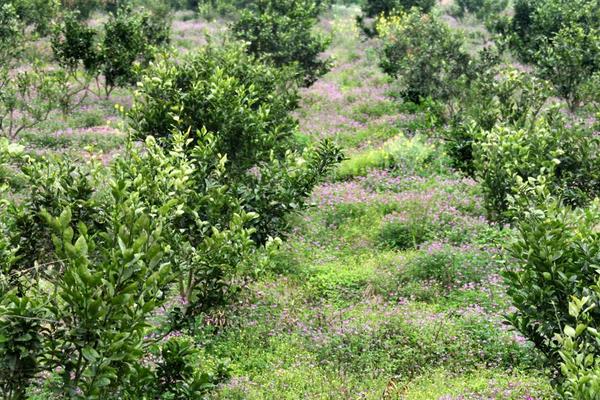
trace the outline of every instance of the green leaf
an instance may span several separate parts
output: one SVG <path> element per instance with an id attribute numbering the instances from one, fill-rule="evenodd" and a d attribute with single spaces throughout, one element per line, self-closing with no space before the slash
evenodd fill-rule
<path id="1" fill-rule="evenodd" d="M 576 333 L 575 329 L 568 325 L 566 325 L 564 329 L 564 333 L 569 337 L 573 338 L 576 337 Z"/>
<path id="2" fill-rule="evenodd" d="M 84 358 L 87 360 L 91 362 L 95 362 L 100 356 L 98 352 L 94 349 L 88 346 L 87 346 L 83 348 L 81 352 Z"/>
<path id="3" fill-rule="evenodd" d="M 66 208 L 60 215 L 58 220 L 60 224 L 60 226 L 64 229 L 68 227 L 71 221 L 72 217 L 71 211 L 70 208 Z"/>
<path id="4" fill-rule="evenodd" d="M 88 249 L 87 242 L 84 236 L 79 236 L 75 244 L 75 248 L 83 257 L 87 256 Z"/>

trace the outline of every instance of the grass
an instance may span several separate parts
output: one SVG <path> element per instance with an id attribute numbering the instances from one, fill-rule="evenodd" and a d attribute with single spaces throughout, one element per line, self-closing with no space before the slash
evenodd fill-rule
<path id="1" fill-rule="evenodd" d="M 349 159 L 344 161 L 337 170 L 336 177 L 342 180 L 359 176 L 365 176 L 370 170 L 377 169 L 395 169 L 397 173 L 410 175 L 430 173 L 435 170 L 441 171 L 444 165 L 438 165 L 443 161 L 440 156 L 436 157 L 436 147 L 427 143 L 422 137 L 418 136 L 407 138 L 401 134 L 389 140 L 379 147 L 363 151 L 354 155 Z"/>

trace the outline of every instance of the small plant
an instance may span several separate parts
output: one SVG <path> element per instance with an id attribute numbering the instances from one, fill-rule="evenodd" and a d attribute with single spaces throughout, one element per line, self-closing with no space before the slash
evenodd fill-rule
<path id="1" fill-rule="evenodd" d="M 15 76 L 5 70 L 0 70 L 0 85 L 2 89 L 0 96 L 0 133 L 6 137 L 14 139 L 23 131 L 31 128 L 48 119 L 50 113 L 60 107 L 63 96 L 63 88 L 59 83 L 57 75 L 35 66 L 32 70 L 17 72 Z"/>

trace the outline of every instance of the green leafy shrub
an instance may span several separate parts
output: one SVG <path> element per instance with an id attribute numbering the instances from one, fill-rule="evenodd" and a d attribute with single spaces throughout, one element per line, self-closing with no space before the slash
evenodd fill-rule
<path id="1" fill-rule="evenodd" d="M 600 6 L 597 0 L 519 0 L 514 4 L 515 12 L 508 30 L 506 34 L 512 36 L 512 44 L 522 58 L 526 61 L 531 61 L 537 52 L 545 46 L 544 42 L 550 39 L 564 27 L 571 27 L 579 25 L 589 29 L 597 28 L 599 22 L 595 17 Z"/>
<path id="2" fill-rule="evenodd" d="M 111 13 L 108 20 L 103 26 L 103 33 L 87 26 L 85 22 L 81 21 L 77 13 L 67 13 L 62 22 L 54 27 L 51 43 L 54 56 L 60 65 L 67 69 L 70 77 L 78 78 L 78 68 L 82 66 L 86 76 L 86 82 L 79 82 L 83 87 L 72 93 L 71 96 L 83 91 L 92 92 L 100 96 L 99 80 L 103 77 L 104 95 L 107 99 L 116 87 L 128 87 L 139 79 L 138 66 L 147 66 L 155 57 L 157 48 L 169 43 L 170 25 L 165 16 L 152 14 L 146 11 L 134 11 L 130 8 L 119 8 L 115 13 Z M 95 93 L 90 86 L 90 80 L 95 80 L 97 85 Z"/>
<path id="3" fill-rule="evenodd" d="M 510 220 L 509 199 L 519 179 L 526 181 L 530 178 L 535 178 L 541 175 L 547 177 L 550 192 L 563 196 L 570 204 L 584 204 L 598 195 L 598 163 L 597 150 L 600 143 L 592 133 L 580 127 L 565 127 L 565 121 L 561 118 L 554 120 L 551 115 L 528 123 L 522 128 L 498 125 L 488 132 L 482 132 L 475 151 L 475 166 L 478 177 L 482 183 L 488 216 L 491 220 Z"/>
<path id="4" fill-rule="evenodd" d="M 257 0 L 252 7 L 242 12 L 240 18 L 232 26 L 233 33 L 236 38 L 248 43 L 246 50 L 252 54 L 266 58 L 279 67 L 293 67 L 297 69 L 298 79 L 304 86 L 309 86 L 329 70 L 330 66 L 329 60 L 321 58 L 320 54 L 326 50 L 330 40 L 319 34 L 314 33 L 314 28 L 317 22 L 320 8 L 313 0 Z"/>
<path id="5" fill-rule="evenodd" d="M 96 41 L 97 32 L 80 20 L 78 13 L 72 12 L 64 15 L 61 23 L 54 26 L 53 34 L 51 38 L 51 44 L 55 59 L 62 67 L 72 71 L 78 70 L 81 62 L 86 70 L 94 70 L 101 61 L 95 41 Z"/>
<path id="6" fill-rule="evenodd" d="M 254 243 L 251 239 L 252 230 L 248 223 L 257 216 L 243 210 L 227 189 L 226 158 L 216 152 L 213 136 L 205 132 L 198 134 L 196 141 L 192 141 L 185 134 L 175 133 L 170 148 L 160 147 L 152 137 L 147 138 L 144 152 L 132 151 L 126 159 L 119 159 L 115 165 L 115 174 L 121 175 L 135 187 L 144 205 L 152 214 L 170 211 L 165 224 L 165 234 L 172 249 L 177 283 L 177 292 L 183 303 L 173 308 L 171 329 L 179 329 L 194 321 L 193 317 L 227 301 L 240 287 L 239 280 L 246 278 L 244 267 L 245 257 L 254 249 Z"/>
<path id="7" fill-rule="evenodd" d="M 598 32 L 600 21 L 596 17 L 600 9 L 600 3 L 596 0 L 518 0 L 515 5 L 515 14 L 508 22 L 499 24 L 498 29 L 522 60 L 537 66 L 541 75 L 553 83 L 558 93 L 565 99 L 573 111 L 579 104 L 581 84 L 590 78 L 592 74 L 600 69 L 600 63 L 597 56 L 599 43 Z"/>
<path id="8" fill-rule="evenodd" d="M 588 29 L 578 25 L 564 27 L 550 39 L 546 41 L 536 56 L 536 62 L 540 76 L 552 82 L 557 92 L 567 103 L 572 112 L 581 104 L 583 87 L 591 78 L 594 73 L 600 71 L 600 32 L 596 29 Z"/>
<path id="9" fill-rule="evenodd" d="M 9 337 L 17 327 L 31 331 L 22 333 L 23 342 L 32 341 L 29 352 L 19 355 L 14 342 L 3 342 L 2 355 L 23 362 L 20 381 L 5 381 L 15 378 L 15 373 L 3 376 L 2 385 L 19 383 L 13 393 L 24 393 L 25 381 L 41 371 L 52 372 L 58 367 L 59 380 L 53 390 L 67 397 L 103 398 L 121 390 L 131 375 L 133 366 L 139 360 L 150 315 L 164 299 L 163 292 L 170 279 L 170 266 L 165 257 L 167 250 L 162 235 L 163 215 L 157 214 L 151 216 L 144 212 L 137 193 L 128 191 L 130 184 L 118 179 L 111 184 L 110 197 L 102 204 L 107 215 L 105 225 L 88 225 L 80 216 L 78 223 L 73 217 L 81 212 L 73 201 L 64 208 L 56 218 L 50 214 L 52 208 L 30 211 L 47 224 L 47 228 L 37 227 L 38 231 L 50 231 L 52 246 L 43 257 L 48 260 L 43 269 L 37 269 L 40 264 L 8 271 L 13 281 L 23 278 L 14 290 L 2 296 L 1 337 Z M 42 324 L 24 326 L 30 316 Z M 21 241 L 35 239 L 21 236 Z M 16 228 L 12 235 L 20 233 Z M 18 207 L 28 208 L 27 204 Z"/>
<path id="10" fill-rule="evenodd" d="M 128 163 L 133 170 L 143 169 L 148 176 L 161 175 L 160 182 L 166 182 L 172 164 L 183 181 L 179 187 L 149 185 L 145 197 L 155 208 L 172 200 L 174 189 L 181 201 L 181 214 L 172 223 L 179 228 L 173 234 L 173 246 L 178 249 L 178 265 L 195 278 L 181 282 L 181 294 L 189 303 L 182 311 L 181 317 L 192 316 L 226 300 L 246 278 L 243 261 L 257 244 L 267 244 L 271 235 L 277 234 L 286 227 L 286 216 L 305 207 L 311 190 L 341 158 L 339 150 L 327 142 L 301 152 L 293 151 L 297 123 L 288 113 L 297 105 L 297 92 L 286 85 L 287 73 L 259 62 L 236 44 L 219 49 L 209 46 L 175 65 L 165 61 L 156 64 L 142 81 L 129 114 L 134 136 L 154 141 L 149 135 L 156 135 L 158 139 L 151 152 L 134 163 Z"/>
<path id="11" fill-rule="evenodd" d="M 475 172 L 473 162 L 473 146 L 478 146 L 477 138 L 481 130 L 487 131 L 492 129 L 497 123 L 508 123 L 517 127 L 524 126 L 528 119 L 535 118 L 541 113 L 553 92 L 548 83 L 535 77 L 530 74 L 513 69 L 500 69 L 496 67 L 495 60 L 483 63 L 481 70 L 477 72 L 468 86 L 453 103 L 454 110 L 450 116 L 447 127 L 443 132 L 446 148 L 454 166 L 469 175 L 474 176 Z"/>
<path id="12" fill-rule="evenodd" d="M 436 2 L 432 0 L 367 0 L 362 7 L 363 12 L 366 17 L 373 18 L 381 15 L 386 16 L 390 16 L 396 11 L 407 11 L 414 7 L 418 8 L 422 12 L 427 13 L 432 9 Z"/>
<path id="13" fill-rule="evenodd" d="M 503 12 L 508 5 L 508 0 L 457 0 L 454 6 L 453 14 L 459 17 L 464 17 L 468 13 L 474 15 L 481 20 L 485 20 Z"/>
<path id="14" fill-rule="evenodd" d="M 47 35 L 50 31 L 51 24 L 54 17 L 58 15 L 60 7 L 60 2 L 57 0 L 4 0 L 0 2 L 0 6 L 6 4 L 11 4 L 14 8 L 20 20 L 24 26 L 34 26 L 35 32 L 42 36 Z"/>
<path id="15" fill-rule="evenodd" d="M 583 379 L 587 373 L 593 378 L 599 343 L 597 339 L 598 300 L 596 263 L 600 254 L 600 239 L 598 227 L 599 207 L 597 200 L 587 208 L 573 209 L 549 194 L 548 188 L 539 185 L 525 186 L 519 197 L 520 216 L 515 239 L 508 247 L 512 261 L 505 274 L 508 285 L 508 293 L 516 310 L 509 318 L 510 323 L 535 345 L 547 358 L 549 366 L 559 374 L 558 383 L 564 386 L 568 398 L 592 398 L 587 390 L 595 381 Z"/>
<path id="16" fill-rule="evenodd" d="M 156 21 L 147 13 L 138 14 L 131 11 L 121 9 L 109 19 L 104 28 L 105 30 L 102 47 L 102 58 L 103 62 L 101 70 L 105 79 L 106 95 L 110 96 L 110 90 L 116 86 L 126 86 L 135 83 L 138 77 L 134 66 L 136 62 L 145 64 L 153 59 L 153 46 L 162 45 L 168 41 L 170 26 L 163 21 Z"/>
<path id="17" fill-rule="evenodd" d="M 382 39 L 382 46 L 380 56 L 380 65 L 384 71 L 396 80 L 397 89 L 403 98 L 417 103 L 428 97 L 441 101 L 450 99 L 458 93 L 467 72 L 471 57 L 463 50 L 464 40 L 460 34 L 452 31 L 446 24 L 434 16 L 423 14 L 414 9 L 407 13 L 380 19 L 377 25 L 377 29 Z"/>
<path id="18" fill-rule="evenodd" d="M 223 48 L 209 46 L 200 50 L 177 65 L 165 60 L 156 64 L 143 78 L 136 95 L 136 100 L 128 115 L 137 136 L 141 138 L 151 135 L 158 139 L 168 137 L 174 126 L 191 131 L 194 140 L 194 133 L 204 128 L 215 135 L 216 151 L 229 159 L 228 168 L 244 171 L 254 166 L 257 160 L 268 160 L 271 149 L 280 156 L 290 144 L 297 123 L 287 114 L 298 105 L 297 91 L 287 86 L 287 73 L 258 62 L 254 57 L 245 54 L 243 47 L 230 45 Z"/>

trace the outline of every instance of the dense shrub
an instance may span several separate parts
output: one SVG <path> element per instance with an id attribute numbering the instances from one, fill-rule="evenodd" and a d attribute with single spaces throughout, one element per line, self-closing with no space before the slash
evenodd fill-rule
<path id="1" fill-rule="evenodd" d="M 130 8 L 121 8 L 115 13 L 111 13 L 108 20 L 104 25 L 102 34 L 89 26 L 78 18 L 80 14 L 74 13 L 67 14 L 61 23 L 55 27 L 51 42 L 55 59 L 73 75 L 77 74 L 77 68 L 81 66 L 85 72 L 88 82 L 84 84 L 85 91 L 92 91 L 89 85 L 89 81 L 93 79 L 97 82 L 97 89 L 100 90 L 99 81 L 101 76 L 104 81 L 104 95 L 108 98 L 115 87 L 124 87 L 134 84 L 139 77 L 137 65 L 146 66 L 154 59 L 157 47 L 162 46 L 169 42 L 170 24 L 163 17 L 144 11 L 134 11 Z M 99 92 L 94 93 L 100 97 Z"/>
<path id="2" fill-rule="evenodd" d="M 95 30 L 79 20 L 79 13 L 72 12 L 64 15 L 62 23 L 54 26 L 54 33 L 51 38 L 51 44 L 55 59 L 61 66 L 72 71 L 78 70 L 81 62 L 86 70 L 94 70 L 102 60 L 96 47 L 96 38 L 97 34 Z"/>
<path id="3" fill-rule="evenodd" d="M 3 271 L 3 277 L 11 280 L 14 288 L 2 296 L 1 336 L 8 339 L 0 344 L 4 371 L 15 371 L 1 377 L 3 385 L 18 398 L 24 393 L 31 377 L 42 371 L 57 371 L 58 382 L 53 390 L 68 397 L 102 398 L 122 389 L 132 372 L 132 365 L 138 362 L 143 346 L 143 339 L 150 314 L 162 301 L 165 285 L 169 280 L 169 265 L 164 255 L 166 250 L 161 232 L 163 215 L 156 214 L 151 217 L 143 211 L 138 194 L 128 190 L 129 185 L 117 178 L 112 184 L 110 194 L 103 204 L 107 222 L 100 225 L 88 225 L 75 200 L 66 206 L 60 201 L 69 199 L 58 189 L 53 200 L 58 207 L 64 206 L 58 216 L 51 215 L 53 208 L 32 209 L 29 204 L 14 206 L 18 211 L 4 214 L 3 219 L 19 218 L 24 212 L 36 217 L 37 231 L 43 234 L 36 238 L 21 236 L 19 241 L 36 240 L 48 251 L 39 257 L 24 253 L 32 247 L 19 249 L 21 257 L 36 260 L 31 264 L 18 263 Z M 11 226 L 11 237 L 28 234 L 25 230 L 19 231 L 20 225 L 16 223 Z M 44 321 L 43 325 L 32 322 Z"/>
<path id="4" fill-rule="evenodd" d="M 454 6 L 453 14 L 459 17 L 464 17 L 468 13 L 474 15 L 481 20 L 485 20 L 498 14 L 503 12 L 508 5 L 508 0 L 457 0 Z"/>
<path id="5" fill-rule="evenodd" d="M 367 0 L 362 7 L 363 13 L 366 17 L 371 18 L 376 17 L 381 15 L 385 16 L 389 16 L 396 12 L 407 11 L 414 7 L 425 13 L 429 12 L 435 4 L 435 0 Z"/>
<path id="6" fill-rule="evenodd" d="M 526 180 L 540 176 L 547 177 L 549 188 L 552 193 L 562 195 L 570 204 L 584 204 L 598 195 L 600 178 L 598 174 L 598 153 L 599 139 L 588 130 L 578 126 L 572 127 L 565 126 L 565 121 L 553 111 L 549 111 L 549 115 L 527 123 L 521 128 L 508 125 L 498 125 L 488 132 L 483 131 L 475 149 L 475 162 L 476 174 L 482 182 L 489 219 L 497 220 L 510 219 L 510 213 L 508 209 L 508 201 L 519 179 Z"/>
<path id="7" fill-rule="evenodd" d="M 455 95 L 459 90 L 467 72 L 470 60 L 470 56 L 463 50 L 464 40 L 460 34 L 452 31 L 446 24 L 434 16 L 423 14 L 414 9 L 408 13 L 381 19 L 378 23 L 377 28 L 383 41 L 380 57 L 380 65 L 385 72 L 396 79 L 399 93 L 406 99 L 415 102 L 419 102 L 424 99 L 430 97 L 436 100 L 447 100 Z"/>
<path id="8" fill-rule="evenodd" d="M 181 196 L 185 211 L 175 224 L 182 230 L 177 239 L 181 261 L 177 264 L 209 273 L 203 280 L 196 280 L 182 293 L 196 309 L 189 307 L 190 312 L 197 312 L 222 299 L 244 253 L 252 249 L 252 240 L 262 244 L 286 226 L 286 214 L 303 208 L 312 189 L 340 158 L 339 150 L 327 142 L 301 153 L 289 150 L 296 146 L 293 139 L 298 124 L 288 113 L 297 105 L 297 92 L 287 84 L 288 73 L 261 63 L 237 45 L 229 45 L 218 49 L 210 45 L 176 65 L 165 62 L 157 63 L 140 84 L 129 118 L 136 137 L 143 138 L 156 135 L 161 146 L 142 159 L 142 165 L 134 168 L 144 168 L 151 174 L 161 173 L 162 165 L 179 164 L 186 183 Z M 171 198 L 172 187 L 162 188 L 158 193 L 153 189 L 145 197 L 158 207 Z M 205 258 L 222 267 L 209 269 L 196 261 Z M 210 290 L 211 285 L 220 286 L 218 290 Z M 181 132 L 188 132 L 182 139 Z"/>
<path id="9" fill-rule="evenodd" d="M 492 129 L 497 123 L 507 123 L 517 127 L 523 126 L 530 119 L 540 114 L 553 93 L 548 83 L 535 77 L 530 74 L 513 69 L 499 69 L 492 60 L 490 64 L 484 63 L 483 68 L 475 73 L 469 85 L 465 87 L 463 92 L 452 102 L 454 108 L 449 116 L 449 120 L 443 135 L 446 144 L 446 148 L 452 160 L 454 167 L 471 176 L 475 174 L 473 162 L 473 146 L 477 146 L 476 140 L 481 130 L 487 131 Z"/>
<path id="10" fill-rule="evenodd" d="M 600 21 L 597 16 L 600 3 L 596 0 L 518 0 L 515 4 L 515 13 L 511 21 L 510 31 L 506 34 L 514 34 L 513 42 L 522 59 L 529 60 L 544 46 L 544 41 L 550 39 L 564 27 L 572 27 L 576 25 L 580 25 L 587 29 L 597 28 Z"/>
<path id="11" fill-rule="evenodd" d="M 152 46 L 164 44 L 168 40 L 169 30 L 168 25 L 160 21 L 153 22 L 149 14 L 135 14 L 128 10 L 120 10 L 115 14 L 111 15 L 104 28 L 104 36 L 102 44 L 102 62 L 101 70 L 104 77 L 108 97 L 110 88 L 118 86 L 126 86 L 135 83 L 137 76 L 134 66 L 136 62 L 146 63 L 152 59 Z"/>
<path id="12" fill-rule="evenodd" d="M 518 202 L 521 217 L 517 227 L 517 235 L 509 247 L 512 262 L 505 274 L 509 287 L 508 292 L 516 309 L 508 320 L 546 356 L 550 367 L 560 374 L 562 362 L 562 376 L 557 381 L 565 386 L 569 398 L 595 398 L 583 394 L 593 381 L 578 380 L 587 372 L 591 373 L 599 350 L 597 336 L 598 307 L 597 271 L 595 266 L 600 255 L 600 239 L 598 227 L 599 210 L 597 200 L 588 208 L 575 209 L 563 205 L 561 201 L 550 195 L 546 187 L 538 185 L 525 185 Z"/>
<path id="13" fill-rule="evenodd" d="M 136 100 L 128 115 L 137 137 L 142 138 L 151 135 L 160 140 L 167 140 L 174 126 L 192 132 L 191 138 L 195 139 L 195 133 L 204 128 L 215 135 L 215 150 L 232 162 L 226 168 L 237 170 L 239 174 L 256 165 L 257 161 L 267 161 L 272 150 L 280 157 L 290 145 L 297 123 L 288 113 L 298 105 L 298 96 L 296 90 L 288 85 L 289 74 L 285 71 L 270 67 L 256 60 L 253 56 L 245 54 L 244 47 L 233 44 L 219 48 L 212 46 L 205 47 L 176 65 L 166 61 L 158 62 L 144 77 L 136 94 Z"/>
<path id="14" fill-rule="evenodd" d="M 321 8 L 312 0 L 257 0 L 253 7 L 243 11 L 238 21 L 232 25 L 232 30 L 235 37 L 248 43 L 246 50 L 252 54 L 265 57 L 277 66 L 292 66 L 298 68 L 298 78 L 305 86 L 309 86 L 329 70 L 330 64 L 329 60 L 321 58 L 320 54 L 325 51 L 329 43 L 329 39 L 313 31 Z"/>
<path id="15" fill-rule="evenodd" d="M 539 73 L 553 83 L 558 92 L 567 102 L 572 110 L 579 105 L 581 84 L 588 80 L 594 72 L 600 70 L 600 62 L 597 57 L 599 45 L 598 32 L 600 28 L 600 3 L 596 0 L 518 0 L 515 5 L 515 15 L 506 23 L 499 24 L 500 31 L 523 61 L 533 64 L 539 68 Z"/>
<path id="16" fill-rule="evenodd" d="M 536 62 L 540 76 L 552 82 L 557 92 L 567 103 L 572 112 L 579 106 L 584 95 L 584 85 L 591 79 L 592 75 L 600 70 L 600 32 L 596 29 L 585 29 L 581 25 L 565 26 L 550 39 L 545 41 L 543 47 L 536 56 Z"/>

